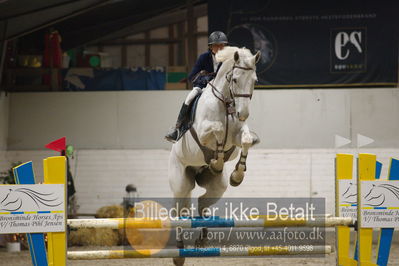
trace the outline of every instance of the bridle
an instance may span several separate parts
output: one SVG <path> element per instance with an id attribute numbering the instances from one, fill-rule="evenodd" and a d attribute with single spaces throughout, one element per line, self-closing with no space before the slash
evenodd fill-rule
<path id="1" fill-rule="evenodd" d="M 252 93 L 248 94 L 244 94 L 236 93 L 233 84 L 236 82 L 233 82 L 232 77 L 234 69 L 236 68 L 248 71 L 253 70 L 251 71 L 255 71 L 255 69 L 254 68 L 246 67 L 242 67 L 235 64 L 234 64 L 231 70 L 230 70 L 226 73 L 225 77 L 229 84 L 229 97 L 225 97 L 211 82 L 207 83 L 212 87 L 212 92 L 215 97 L 223 103 L 226 108 L 226 111 L 227 115 L 232 115 L 232 116 L 236 113 L 235 106 L 235 98 L 248 98 L 252 99 Z"/>
<path id="2" fill-rule="evenodd" d="M 231 70 L 226 73 L 225 77 L 226 79 L 229 83 L 229 97 L 225 97 L 223 93 L 218 90 L 211 82 L 207 83 L 211 86 L 213 95 L 219 100 L 222 102 L 225 107 L 226 113 L 225 117 L 226 121 L 225 127 L 226 127 L 225 133 L 224 140 L 222 144 L 217 144 L 217 145 L 222 147 L 223 151 L 226 144 L 228 134 L 228 130 L 229 126 L 228 125 L 229 121 L 228 116 L 231 115 L 233 120 L 234 118 L 234 114 L 236 114 L 235 103 L 235 98 L 252 98 L 252 93 L 250 94 L 241 94 L 235 93 L 233 86 L 232 77 L 234 69 L 236 68 L 248 71 L 253 70 L 251 71 L 255 71 L 255 69 L 254 68 L 244 67 L 239 66 L 235 64 L 234 64 Z M 228 77 L 230 73 L 231 73 L 230 77 Z"/>
<path id="3" fill-rule="evenodd" d="M 233 68 L 229 71 L 226 73 L 225 77 L 228 82 L 229 82 L 230 86 L 229 91 L 230 89 L 230 94 L 235 98 L 241 97 L 244 98 L 248 98 L 252 99 L 252 93 L 250 94 L 239 94 L 235 93 L 234 89 L 233 88 L 232 77 L 232 73 L 229 79 L 228 76 L 228 74 L 233 72 L 235 68 L 236 68 L 248 71 L 249 70 L 255 70 L 254 68 L 244 67 L 239 66 L 234 64 Z"/>

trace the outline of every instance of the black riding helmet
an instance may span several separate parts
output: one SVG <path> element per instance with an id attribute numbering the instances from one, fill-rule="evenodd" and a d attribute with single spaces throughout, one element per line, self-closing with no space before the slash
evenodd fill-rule
<path id="1" fill-rule="evenodd" d="M 208 41 L 208 45 L 217 44 L 228 44 L 228 40 L 227 37 L 223 32 L 219 31 L 213 31 L 209 36 Z"/>

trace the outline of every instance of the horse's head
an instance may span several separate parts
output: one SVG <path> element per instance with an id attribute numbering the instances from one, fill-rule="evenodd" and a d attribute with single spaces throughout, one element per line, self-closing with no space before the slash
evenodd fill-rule
<path id="1" fill-rule="evenodd" d="M 228 54 L 232 54 L 233 56 L 232 60 L 228 60 L 223 67 L 226 71 L 225 76 L 228 82 L 229 95 L 234 102 L 237 116 L 240 121 L 245 121 L 249 115 L 249 104 L 253 93 L 255 82 L 257 81 L 256 66 L 261 54 L 259 50 L 254 56 L 247 48 L 227 47 L 217 53 L 217 60 L 224 61 Z"/>
<path id="2" fill-rule="evenodd" d="M 255 83 L 257 81 L 256 68 L 256 62 L 260 59 L 260 54 L 259 50 L 254 56 L 249 56 L 241 55 L 237 50 L 234 55 L 234 60 L 235 62 L 232 71 L 231 83 L 230 88 L 236 107 L 237 115 L 240 121 L 244 121 L 248 118 L 249 114 L 249 103 L 252 97 L 253 92 Z"/>

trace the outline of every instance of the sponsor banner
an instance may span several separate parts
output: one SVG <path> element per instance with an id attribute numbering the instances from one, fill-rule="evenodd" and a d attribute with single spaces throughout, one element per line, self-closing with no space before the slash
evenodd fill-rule
<path id="1" fill-rule="evenodd" d="M 64 196 L 65 192 L 63 184 L 37 184 L 33 185 L 0 185 L 0 234 L 7 233 L 28 233 L 51 232 L 61 232 L 65 230 L 65 211 Z"/>
<path id="2" fill-rule="evenodd" d="M 399 181 L 361 181 L 361 200 L 360 204 L 361 210 L 361 226 L 364 228 L 399 228 Z"/>
<path id="3" fill-rule="evenodd" d="M 337 87 L 360 86 L 396 86 L 398 74 L 398 26 L 399 18 L 396 13 L 399 7 L 399 1 L 387 1 L 382 4 L 372 0 L 353 0 L 340 3 L 317 1 L 294 1 L 282 0 L 254 1 L 223 0 L 208 2 L 209 33 L 216 30 L 226 31 L 231 45 L 244 46 L 254 51 L 259 50 L 263 53 L 257 65 L 258 87 Z"/>

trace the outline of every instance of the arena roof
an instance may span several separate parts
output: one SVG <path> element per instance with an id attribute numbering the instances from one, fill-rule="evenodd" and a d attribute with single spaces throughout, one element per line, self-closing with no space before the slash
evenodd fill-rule
<path id="1" fill-rule="evenodd" d="M 25 36 L 23 43 L 43 43 L 44 32 L 52 26 L 59 31 L 63 39 L 63 48 L 66 49 L 77 47 L 94 41 L 115 38 L 125 35 L 134 30 L 134 25 L 155 17 L 172 12 L 177 12 L 185 8 L 189 2 L 198 5 L 207 1 L 168 0 L 146 1 L 140 0 L 136 1 L 128 0 L 49 0 L 0 0 L 0 40 L 10 40 Z"/>

